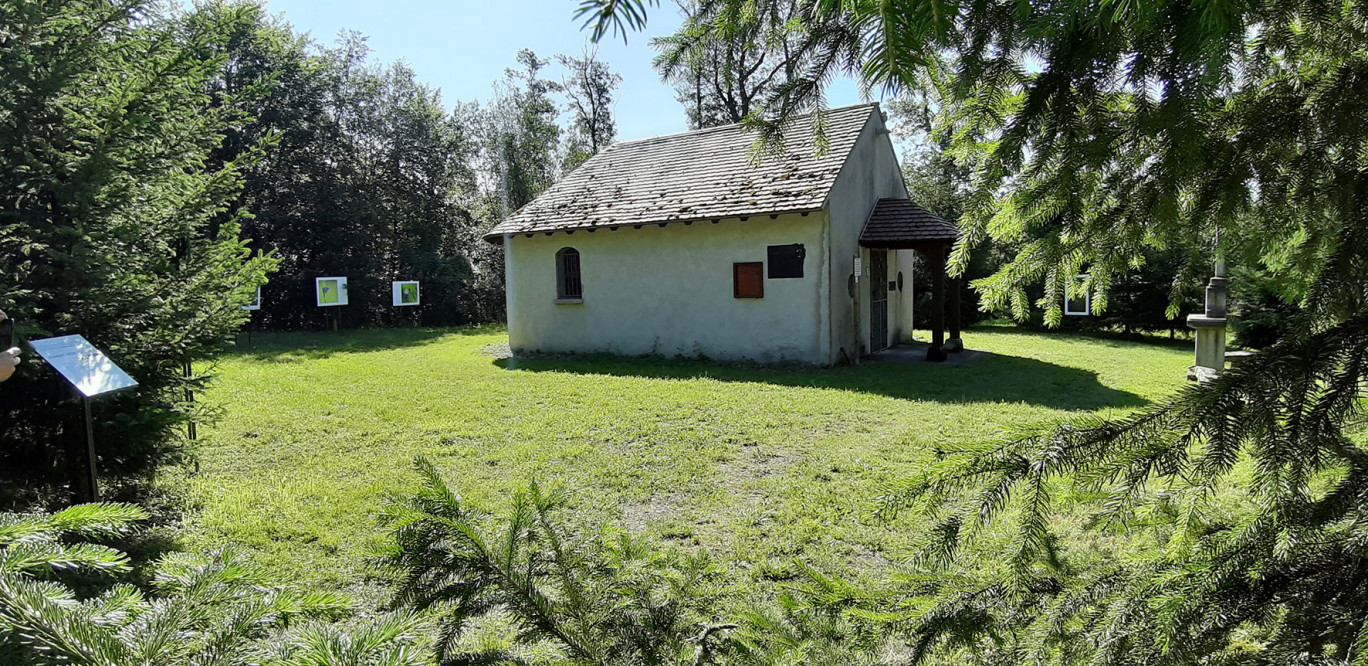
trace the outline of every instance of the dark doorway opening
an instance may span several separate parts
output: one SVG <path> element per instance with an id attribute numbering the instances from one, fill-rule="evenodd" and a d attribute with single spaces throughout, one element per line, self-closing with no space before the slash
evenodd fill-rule
<path id="1" fill-rule="evenodd" d="M 871 293 L 870 326 L 870 353 L 879 351 L 888 347 L 888 280 L 887 251 L 875 249 L 870 252 L 870 289 Z"/>

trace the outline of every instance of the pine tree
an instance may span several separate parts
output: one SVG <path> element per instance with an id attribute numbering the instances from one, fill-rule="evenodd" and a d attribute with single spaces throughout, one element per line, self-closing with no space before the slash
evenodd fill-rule
<path id="1" fill-rule="evenodd" d="M 1026 318 L 1035 306 L 1057 324 L 1068 280 L 1085 272 L 1096 309 L 1105 310 L 1110 287 L 1158 248 L 1182 256 L 1175 285 L 1206 274 L 1217 252 L 1230 263 L 1263 264 L 1284 279 L 1305 285 L 1302 308 L 1280 342 L 1261 351 L 1255 361 L 1130 417 L 1057 426 L 985 450 L 961 452 L 888 496 L 888 511 L 914 504 L 940 514 L 912 592 L 940 600 L 897 610 L 921 660 L 958 653 L 983 663 L 1368 663 L 1367 587 L 1368 457 L 1363 435 L 1368 356 L 1368 184 L 1363 166 L 1368 127 L 1361 119 L 1368 97 L 1368 5 L 1326 0 L 1043 2 L 933 0 L 911 3 L 805 1 L 799 22 L 817 65 L 790 91 L 789 108 L 821 102 L 814 90 L 836 72 L 855 73 L 867 84 L 902 91 L 933 85 L 948 91 L 936 128 L 977 171 L 953 262 L 958 271 L 985 240 L 1021 244 L 1015 258 L 975 285 L 987 304 Z M 1050 527 L 1061 482 L 1109 493 L 1099 524 L 1165 545 L 1137 559 L 1074 569 Z M 1015 533 L 1007 572 L 948 572 L 967 541 L 999 525 Z M 713 17 L 776 3 L 751 0 L 718 0 L 704 4 Z M 1223 516 L 1212 497 L 1233 486 L 1244 492 L 1238 511 Z M 770 133 L 782 132 L 782 114 L 752 123 Z"/>
<path id="2" fill-rule="evenodd" d="M 275 262 L 252 254 L 238 234 L 242 212 L 233 203 L 241 184 L 237 164 L 209 165 L 209 156 L 232 124 L 242 120 L 241 98 L 226 95 L 215 101 L 206 90 L 218 63 L 198 56 L 226 38 L 227 25 L 242 18 L 235 12 L 180 32 L 146 0 L 74 0 L 70 2 L 17 1 L 0 4 L 0 305 L 14 321 L 21 339 L 81 333 L 141 383 L 138 391 L 101 400 L 96 412 L 103 466 L 134 471 L 162 453 L 177 428 L 195 413 L 185 391 L 199 388 L 207 378 L 186 372 L 186 367 L 222 343 L 246 318 L 242 309 Z M 26 482 L 42 475 L 53 451 L 62 452 L 63 434 L 81 434 L 79 410 L 70 390 L 38 363 L 26 363 L 7 385 L 0 413 L 0 468 L 20 473 Z"/>

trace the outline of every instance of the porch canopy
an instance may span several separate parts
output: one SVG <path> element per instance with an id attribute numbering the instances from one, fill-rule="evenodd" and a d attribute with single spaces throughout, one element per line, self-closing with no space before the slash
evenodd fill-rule
<path id="1" fill-rule="evenodd" d="M 869 215 L 858 242 L 865 248 L 885 250 L 910 249 L 922 253 L 929 261 L 928 267 L 933 277 L 933 295 L 931 309 L 932 343 L 927 352 L 927 359 L 935 361 L 945 360 L 948 354 L 963 350 L 960 329 L 960 279 L 950 279 L 949 302 L 949 318 L 950 340 L 945 339 L 946 309 L 946 275 L 948 254 L 958 238 L 958 228 L 953 224 L 931 213 L 908 199 L 880 198 Z"/>

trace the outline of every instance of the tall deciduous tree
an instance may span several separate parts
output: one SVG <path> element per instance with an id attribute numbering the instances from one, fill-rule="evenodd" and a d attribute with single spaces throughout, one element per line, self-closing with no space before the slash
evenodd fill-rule
<path id="1" fill-rule="evenodd" d="M 562 131 L 557 122 L 559 111 L 550 94 L 561 91 L 561 84 L 541 77 L 541 73 L 548 61 L 538 57 L 530 49 L 521 49 L 516 57 L 521 69 L 507 69 L 503 80 L 498 87 L 496 97 L 483 115 L 484 167 L 493 179 L 503 216 L 520 208 L 553 184 L 560 174 L 556 157 Z"/>
<path id="2" fill-rule="evenodd" d="M 787 94 L 789 84 L 806 64 L 798 55 L 797 36 L 789 24 L 798 8 L 798 2 L 776 2 L 765 5 L 761 16 L 741 8 L 712 13 L 709 3 L 690 0 L 680 4 L 686 18 L 682 27 L 673 35 L 652 40 L 651 46 L 659 52 L 653 63 L 663 80 L 675 87 L 678 99 L 685 108 L 689 128 L 696 129 L 740 122 L 765 108 L 782 107 L 782 97 Z"/>
<path id="3" fill-rule="evenodd" d="M 222 60 L 200 56 L 219 49 L 242 13 L 232 12 L 178 29 L 143 0 L 18 1 L 0 4 L 0 283 L 0 303 L 27 338 L 79 333 L 106 352 L 142 384 L 136 392 L 100 400 L 95 414 L 103 467 L 121 468 L 146 461 L 188 416 L 184 389 L 197 387 L 203 378 L 186 378 L 185 365 L 206 355 L 243 322 L 245 304 L 275 261 L 253 256 L 238 233 L 242 212 L 234 203 L 241 186 L 240 163 L 212 164 L 209 156 L 242 117 L 250 91 L 208 91 Z M 34 464 L 48 461 L 43 449 L 58 450 L 62 434 L 80 436 L 79 406 L 58 378 L 40 363 L 29 363 L 6 386 L 0 409 L 0 468 L 36 479 Z M 255 158 L 248 150 L 241 162 Z"/>
<path id="4" fill-rule="evenodd" d="M 543 78 L 541 73 L 548 62 L 524 48 L 516 57 L 522 69 L 507 69 L 503 80 L 496 85 L 494 99 L 484 106 L 474 103 L 458 105 L 456 115 L 473 128 L 478 143 L 477 168 L 480 192 L 474 213 L 488 228 L 531 201 L 554 183 L 562 172 L 562 129 L 557 122 L 559 110 L 551 94 L 562 90 L 560 83 Z M 490 311 L 503 312 L 504 260 L 501 250 L 487 243 L 475 242 L 473 252 L 481 269 L 475 278 L 480 291 L 491 295 L 485 302 Z"/>
<path id="5" fill-rule="evenodd" d="M 469 209 L 475 197 L 475 177 L 470 164 L 475 148 L 469 129 L 444 110 L 438 93 L 417 82 L 414 72 L 401 64 L 383 67 L 371 62 L 364 38 L 349 32 L 332 48 L 321 48 L 294 34 L 288 23 L 270 17 L 255 3 L 205 3 L 190 18 L 199 21 L 227 11 L 249 12 L 253 20 L 242 24 L 225 47 L 218 85 L 227 90 L 254 89 L 260 92 L 254 120 L 237 127 L 215 156 L 223 162 L 233 161 L 254 141 L 270 136 L 274 142 L 261 161 L 246 170 L 242 201 L 253 213 L 243 226 L 255 247 L 275 251 L 283 262 L 264 292 L 257 324 L 277 328 L 318 326 L 323 318 L 313 296 L 314 278 L 331 275 L 348 276 L 351 296 L 342 321 L 349 324 L 384 324 L 419 313 L 426 324 L 456 324 L 488 320 L 492 315 L 474 284 L 475 221 Z M 390 280 L 420 280 L 423 306 L 396 310 L 390 305 Z"/>
<path id="6" fill-rule="evenodd" d="M 573 131 L 570 138 L 564 170 L 569 171 L 613 142 L 617 130 L 613 112 L 613 94 L 622 80 L 621 76 L 613 73 L 605 62 L 598 60 L 596 50 L 586 50 L 581 58 L 558 54 L 557 59 L 567 70 L 562 86 L 573 115 Z"/>
<path id="7" fill-rule="evenodd" d="M 813 55 L 836 54 L 802 75 L 809 91 L 843 70 L 897 90 L 935 81 L 951 92 L 938 125 L 978 167 L 954 264 L 961 269 L 984 239 L 1026 243 L 995 276 L 975 282 L 987 302 L 1028 315 L 1027 288 L 1044 283 L 1038 306 L 1057 322 L 1068 278 L 1087 269 L 1095 302 L 1105 309 L 1108 288 L 1156 247 L 1183 254 L 1190 271 L 1205 271 L 1218 229 L 1228 261 L 1258 263 L 1307 286 L 1302 313 L 1282 340 L 1210 384 L 1191 386 L 1137 416 L 1051 428 L 987 449 L 953 457 L 888 497 L 889 509 L 920 501 L 941 517 L 922 563 L 952 565 L 967 539 L 999 523 L 1010 530 L 1008 571 L 922 577 L 916 591 L 940 599 L 898 614 L 913 635 L 918 659 L 937 646 L 992 663 L 1368 663 L 1368 529 L 1368 453 L 1362 437 L 1368 369 L 1368 182 L 1363 165 L 1368 129 L 1361 116 L 1368 99 L 1368 5 L 1327 0 L 1049 2 L 931 0 L 912 4 L 811 0 L 799 14 Z M 1078 566 L 1052 529 L 1053 496 L 1067 480 L 1109 494 L 1097 522 L 1156 543 L 1145 553 Z M 707 17 L 776 3 L 751 0 L 706 2 Z M 819 101 L 799 84 L 788 99 L 792 108 Z M 1245 495 L 1235 507 L 1221 506 L 1214 498 L 1233 487 Z M 608 12 L 616 2 L 590 3 Z"/>

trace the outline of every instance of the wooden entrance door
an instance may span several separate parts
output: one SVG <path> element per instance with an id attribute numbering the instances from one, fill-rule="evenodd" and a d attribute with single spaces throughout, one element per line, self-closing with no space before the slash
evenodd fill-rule
<path id="1" fill-rule="evenodd" d="M 883 250 L 871 250 L 870 255 L 870 269 L 869 274 L 871 298 L 870 321 L 870 353 L 876 352 L 888 347 L 888 313 L 887 252 Z"/>

